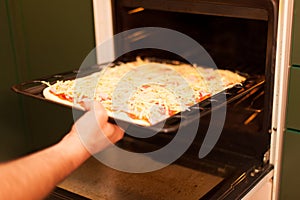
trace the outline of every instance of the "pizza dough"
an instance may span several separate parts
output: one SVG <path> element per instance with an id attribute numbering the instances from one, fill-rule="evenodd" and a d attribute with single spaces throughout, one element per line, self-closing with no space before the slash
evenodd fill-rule
<path id="1" fill-rule="evenodd" d="M 170 64 L 153 62 L 139 59 L 133 62 L 123 63 L 113 67 L 108 67 L 103 70 L 84 77 L 73 80 L 62 81 L 58 81 L 44 90 L 43 94 L 45 98 L 55 102 L 69 106 L 73 106 L 79 109 L 85 109 L 79 104 L 86 99 L 100 101 L 108 112 L 108 115 L 114 118 L 132 122 L 144 126 L 149 126 L 157 123 L 179 112 L 187 110 L 193 105 L 237 84 L 241 84 L 246 78 L 236 73 L 226 70 L 222 70 L 207 68 L 185 64 Z"/>

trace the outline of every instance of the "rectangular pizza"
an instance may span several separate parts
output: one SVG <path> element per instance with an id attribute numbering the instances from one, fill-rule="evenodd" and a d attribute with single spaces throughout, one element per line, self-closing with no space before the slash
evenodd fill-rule
<path id="1" fill-rule="evenodd" d="M 138 124 L 144 126 L 148 126 L 153 125 L 177 113 L 187 110 L 192 106 L 224 90 L 244 82 L 246 78 L 234 72 L 227 70 L 207 68 L 178 62 L 171 63 L 162 63 L 144 60 L 138 58 L 136 61 L 118 64 L 114 66 L 107 66 L 102 70 L 87 76 L 72 80 L 58 81 L 53 84 L 47 83 L 48 87 L 44 89 L 43 94 L 45 98 L 63 104 L 80 108 L 84 100 L 93 100 L 100 101 L 108 112 L 109 116 Z"/>

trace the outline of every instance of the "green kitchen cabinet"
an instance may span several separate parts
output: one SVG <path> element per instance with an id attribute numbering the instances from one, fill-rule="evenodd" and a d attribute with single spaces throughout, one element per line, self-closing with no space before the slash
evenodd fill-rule
<path id="1" fill-rule="evenodd" d="M 300 110 L 300 88 L 299 90 L 300 82 L 300 68 L 296 67 L 291 67 L 290 72 L 289 88 L 289 92 L 287 106 L 286 126 L 288 128 L 293 129 L 300 130 L 300 120 L 299 116 Z"/>
<path id="2" fill-rule="evenodd" d="M 298 0 L 294 0 L 294 13 L 292 38 L 292 46 L 291 59 L 291 63 L 292 65 L 296 65 L 300 67 L 300 1 Z"/>
<path id="3" fill-rule="evenodd" d="M 73 120 L 71 109 L 66 108 L 17 94 L 11 90 L 11 86 L 18 83 L 79 68 L 84 59 L 95 46 L 92 0 L 48 0 L 44 1 L 32 0 L 6 0 L 0 2 L 0 24 L 1 28 L 0 49 L 1 62 L 2 73 L 0 73 L 1 80 L 0 84 L 1 100 L 3 111 L 1 112 L 0 155 L 0 160 L 5 160 L 43 148 L 52 144 L 60 140 L 71 127 Z"/>
<path id="4" fill-rule="evenodd" d="M 280 185 L 280 199 L 285 200 L 300 199 L 300 195 L 299 188 L 298 186 L 300 181 L 300 177 L 298 173 L 300 168 L 300 159 L 298 159 L 299 155 L 300 147 L 299 149 L 300 139 L 300 131 L 287 130 L 284 135 L 283 150 L 282 169 Z"/>
<path id="5" fill-rule="evenodd" d="M 9 87 L 20 80 L 16 67 L 17 67 L 16 62 L 15 53 L 14 55 L 15 50 L 13 45 L 10 45 L 14 42 L 11 34 L 10 21 L 10 16 L 7 9 L 7 5 L 5 1 L 0 1 L 0 58 L 1 62 L 0 67 L 1 70 L 0 75 L 0 103 L 1 107 L 0 118 L 0 161 L 8 160 L 22 155 L 28 152 L 29 148 L 28 137 L 24 130 L 24 115 L 23 115 L 21 98 L 16 94 L 13 93 Z"/>
<path id="6" fill-rule="evenodd" d="M 281 163 L 280 186 L 279 196 L 281 200 L 300 199 L 300 193 L 298 188 L 298 184 L 300 181 L 300 177 L 298 174 L 300 167 L 300 159 L 298 159 L 300 150 L 300 118 L 299 114 L 300 110 L 300 47 L 300 0 L 295 0 L 294 3 L 293 24 L 292 29 L 292 36 L 291 53 L 290 62 L 291 66 L 289 70 L 288 97 L 287 101 L 286 124 L 285 128 L 286 130 L 283 136 L 282 159 Z"/>
<path id="7" fill-rule="evenodd" d="M 25 55 L 24 64 L 22 69 L 25 71 L 23 81 L 39 78 L 45 76 L 72 70 L 79 68 L 84 59 L 94 47 L 94 31 L 92 1 L 84 0 L 53 0 L 49 1 L 27 0 L 22 0 L 17 8 L 21 14 L 19 19 L 22 24 L 23 38 L 19 39 L 24 42 L 23 52 L 22 55 Z M 37 100 L 29 98 L 24 98 L 24 112 L 26 119 L 27 128 L 31 137 L 31 143 L 33 150 L 43 148 L 58 141 L 70 128 L 73 121 L 71 109 L 67 109 Z"/>
<path id="8" fill-rule="evenodd" d="M 94 47 L 94 38 L 92 1 L 86 0 L 48 0 L 44 1 L 34 0 L 13 0 L 9 2 L 12 18 L 12 25 L 14 33 L 14 37 L 19 64 L 21 65 L 19 71 L 22 72 L 22 81 L 38 78 L 43 76 L 71 70 L 78 68 L 84 59 Z"/>

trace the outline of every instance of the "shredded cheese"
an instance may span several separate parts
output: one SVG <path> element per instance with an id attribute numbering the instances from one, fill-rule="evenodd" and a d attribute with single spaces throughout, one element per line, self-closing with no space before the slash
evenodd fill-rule
<path id="1" fill-rule="evenodd" d="M 135 62 L 122 63 L 113 67 L 108 67 L 104 70 L 85 77 L 74 79 L 76 80 L 58 81 L 49 87 L 52 93 L 59 96 L 63 94 L 67 100 L 71 100 L 75 103 L 79 103 L 86 99 L 92 99 L 101 102 L 109 113 L 125 113 L 131 118 L 145 121 L 150 125 L 154 124 L 176 113 L 187 110 L 191 106 L 209 97 L 235 85 L 243 82 L 246 78 L 227 70 L 222 70 L 207 68 L 185 64 L 172 64 L 152 62 L 147 60 L 142 60 L 138 58 Z"/>

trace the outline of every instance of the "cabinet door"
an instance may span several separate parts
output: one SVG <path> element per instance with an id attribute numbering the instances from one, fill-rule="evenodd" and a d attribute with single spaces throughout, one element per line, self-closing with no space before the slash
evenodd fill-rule
<path id="1" fill-rule="evenodd" d="M 300 130 L 300 68 L 296 67 L 291 67 L 290 72 L 289 91 L 288 101 L 287 106 L 287 123 L 286 121 L 287 128 L 295 129 Z"/>
<path id="2" fill-rule="evenodd" d="M 53 0 L 49 1 L 31 0 L 12 0 L 7 2 L 5 7 L 8 11 L 9 24 L 11 35 L 12 47 L 14 48 L 13 57 L 15 60 L 15 66 L 10 65 L 6 66 L 9 69 L 14 69 L 14 73 L 18 75 L 19 79 L 10 83 L 9 88 L 14 84 L 46 76 L 76 69 L 78 69 L 85 58 L 95 46 L 92 0 Z M 31 150 L 35 150 L 43 148 L 57 142 L 71 127 L 73 121 L 71 109 L 67 110 L 58 106 L 36 100 L 18 95 L 23 98 L 20 102 L 24 113 L 22 116 L 24 127 L 24 131 Z"/>
<path id="3" fill-rule="evenodd" d="M 92 2 L 91 0 L 53 0 L 49 1 L 31 0 L 22 0 L 20 7 L 23 17 L 21 20 L 23 27 L 25 44 L 25 49 L 27 57 L 26 61 L 27 77 L 23 79 L 29 80 L 37 78 L 47 75 L 55 74 L 71 70 L 78 69 L 85 58 L 95 46 Z M 73 121 L 71 109 L 65 109 L 61 107 L 29 98 L 24 98 L 24 111 L 26 119 L 26 123 L 30 137 L 31 145 L 34 150 L 46 147 L 58 141 L 71 127 Z"/>
<path id="4" fill-rule="evenodd" d="M 281 183 L 280 190 L 280 199 L 283 200 L 296 199 L 300 199 L 300 192 L 299 188 L 300 176 L 299 177 L 300 161 L 299 157 L 300 149 L 300 132 L 288 130 L 285 132 L 284 139 L 283 151 L 282 166 L 281 178 L 280 185 Z"/>
<path id="5" fill-rule="evenodd" d="M 300 67 L 300 2 L 299 0 L 295 0 L 294 3 L 294 11 L 293 28 L 292 45 L 291 63 L 291 64 L 295 65 L 299 65 Z"/>
<path id="6" fill-rule="evenodd" d="M 0 58 L 1 62 L 0 67 L 0 104 L 1 108 L 0 121 L 0 162 L 8 160 L 22 155 L 29 152 L 28 143 L 24 129 L 23 116 L 21 104 L 19 96 L 13 93 L 9 87 L 14 84 L 19 80 L 18 74 L 16 68 L 16 61 L 14 56 L 14 52 L 12 36 L 12 29 L 11 31 L 9 12 L 7 9 L 7 1 L 0 1 Z"/>
<path id="7" fill-rule="evenodd" d="M 24 50 L 19 54 L 25 54 L 24 62 L 22 67 L 24 72 L 23 80 L 31 80 L 43 76 L 67 71 L 79 68 L 84 59 L 95 46 L 93 17 L 92 0 L 53 0 L 49 1 L 31 0 L 19 0 L 21 1 L 12 0 L 17 2 L 13 6 L 16 11 L 15 23 L 22 25 L 20 26 L 14 25 L 22 34 L 18 34 L 15 38 Z"/>

